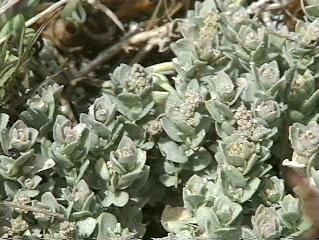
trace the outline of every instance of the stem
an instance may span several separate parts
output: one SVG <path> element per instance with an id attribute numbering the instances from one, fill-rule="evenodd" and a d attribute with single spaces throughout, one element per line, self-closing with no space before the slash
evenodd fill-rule
<path id="1" fill-rule="evenodd" d="M 102 4 L 97 0 L 88 0 L 87 2 L 95 8 L 101 11 L 113 21 L 119 28 L 121 30 L 124 32 L 125 30 L 123 25 L 116 15 L 106 6 L 103 4 Z"/>
<path id="2" fill-rule="evenodd" d="M 310 17 L 305 8 L 304 0 L 300 0 L 300 5 L 303 12 L 307 18 L 311 20 L 311 15 Z"/>
<path id="3" fill-rule="evenodd" d="M 161 26 L 148 31 L 140 32 L 136 33 L 132 32 L 125 35 L 120 39 L 118 43 L 115 44 L 110 47 L 105 49 L 98 54 L 98 56 L 92 60 L 85 66 L 80 70 L 76 77 L 80 77 L 81 76 L 86 75 L 97 68 L 104 63 L 126 48 L 126 49 L 130 46 L 145 44 L 149 44 L 152 39 L 152 44 L 159 44 L 161 39 L 163 39 L 168 36 L 168 37 L 172 35 L 172 27 L 174 26 L 174 22 L 170 22 Z M 175 70 L 175 68 L 172 69 Z"/>
<path id="4" fill-rule="evenodd" d="M 97 57 L 91 61 L 85 66 L 81 69 L 76 77 L 79 77 L 87 74 L 94 70 L 99 66 L 113 57 L 119 52 L 120 52 L 127 43 L 128 42 L 129 34 L 127 36 L 123 36 L 119 41 L 119 42 L 115 44 L 110 47 L 105 49 L 99 53 Z"/>
<path id="5" fill-rule="evenodd" d="M 280 161 L 277 163 L 279 164 L 278 169 L 281 170 L 281 173 L 285 179 L 287 178 L 285 169 L 282 165 L 283 160 L 284 160 L 291 157 L 291 146 L 289 142 L 289 132 L 290 118 L 289 120 L 290 115 L 291 107 L 288 102 L 288 94 L 290 89 L 290 85 L 294 74 L 295 68 L 293 68 L 289 74 L 287 74 L 286 78 L 290 80 L 289 81 L 285 83 L 284 95 L 282 101 L 283 102 L 287 105 L 287 109 L 284 113 L 282 118 L 283 120 L 281 127 L 282 127 L 281 131 L 282 133 L 279 140 L 280 141 L 281 151 Z"/>
<path id="6" fill-rule="evenodd" d="M 281 143 L 281 158 L 280 165 L 281 165 L 283 160 L 288 158 L 290 157 L 289 148 L 290 150 L 289 137 L 289 123 L 288 119 L 289 117 L 290 111 L 291 110 L 287 109 L 287 112 L 283 118 L 282 131 L 281 138 L 282 136 Z"/>
<path id="7" fill-rule="evenodd" d="M 156 64 L 148 67 L 146 68 L 156 73 L 171 71 L 175 71 L 176 70 L 175 66 L 173 62 L 165 62 L 157 64 Z"/>
<path id="8" fill-rule="evenodd" d="M 40 213 L 54 217 L 61 219 L 65 219 L 65 216 L 62 214 L 51 212 L 47 210 L 25 205 L 17 204 L 7 201 L 2 201 L 1 200 L 0 205 L 4 205 L 13 208 L 17 208 L 26 210 L 32 212 L 36 212 Z"/>
<path id="9" fill-rule="evenodd" d="M 56 11 L 61 8 L 61 7 L 69 2 L 69 0 L 60 0 L 60 1 L 53 4 L 49 7 L 35 16 L 26 21 L 25 25 L 27 26 L 25 27 L 29 27 L 31 26 L 35 23 L 40 19 L 46 17 L 52 13 Z"/>

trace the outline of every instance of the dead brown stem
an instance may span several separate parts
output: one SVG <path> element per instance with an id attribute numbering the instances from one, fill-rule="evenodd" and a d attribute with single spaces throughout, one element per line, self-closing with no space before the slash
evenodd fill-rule
<path id="1" fill-rule="evenodd" d="M 21 209 L 26 210 L 32 212 L 42 213 L 43 214 L 54 217 L 61 219 L 65 219 L 65 216 L 61 214 L 48 211 L 49 210 L 34 207 L 32 206 L 28 206 L 14 203 L 7 201 L 0 201 L 0 205 L 4 205 L 8 207 Z"/>
<path id="2" fill-rule="evenodd" d="M 148 31 L 146 31 L 123 37 L 118 43 L 104 50 L 94 59 L 80 71 L 78 77 L 85 75 L 94 70 L 99 66 L 113 57 L 118 53 L 124 49 L 136 45 L 144 43 L 147 45 L 150 44 L 153 46 L 158 45 L 160 48 L 169 41 L 169 39 L 172 35 L 172 30 L 174 23 L 173 21 L 161 26 Z"/>

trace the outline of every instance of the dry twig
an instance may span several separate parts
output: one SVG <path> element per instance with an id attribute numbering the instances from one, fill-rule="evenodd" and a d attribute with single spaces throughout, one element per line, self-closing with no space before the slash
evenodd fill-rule
<path id="1" fill-rule="evenodd" d="M 92 5 L 95 8 L 102 11 L 103 12 L 124 32 L 124 27 L 120 20 L 118 18 L 108 7 L 103 4 L 102 4 L 97 0 L 88 0 L 88 3 Z"/>
<path id="2" fill-rule="evenodd" d="M 264 11 L 283 10 L 284 8 L 294 2 L 294 0 L 278 0 L 274 2 L 270 0 L 260 0 L 256 2 L 253 2 L 247 9 L 247 13 L 250 14 L 259 14 L 263 11 Z"/>
<path id="3" fill-rule="evenodd" d="M 24 0 L 11 0 L 9 1 L 8 1 L 0 7 L 0 15 L 4 14 L 4 13 L 12 7 L 19 3 L 20 2 Z"/>
<path id="4" fill-rule="evenodd" d="M 22 209 L 27 211 L 41 213 L 50 216 L 55 217 L 61 219 L 65 219 L 65 216 L 62 214 L 51 212 L 45 209 L 37 208 L 32 206 L 28 206 L 14 203 L 7 201 L 0 201 L 0 205 L 4 205 L 11 208 L 15 208 Z"/>
<path id="5" fill-rule="evenodd" d="M 99 66 L 110 59 L 123 49 L 127 49 L 130 46 L 139 45 L 137 44 L 145 43 L 146 45 L 159 46 L 160 50 L 163 50 L 165 44 L 169 42 L 173 34 L 173 28 L 175 23 L 174 21 L 148 31 L 142 32 L 127 36 L 125 36 L 117 43 L 101 52 L 101 53 L 80 71 L 78 77 L 85 75 L 94 70 Z M 149 48 L 152 46 L 147 46 Z"/>
<path id="6" fill-rule="evenodd" d="M 55 12 L 61 8 L 70 1 L 68 0 L 60 0 L 60 1 L 53 4 L 49 7 L 47 8 L 43 11 L 26 21 L 26 27 L 30 27 L 31 26 L 35 23 L 41 19 L 50 15 Z"/>

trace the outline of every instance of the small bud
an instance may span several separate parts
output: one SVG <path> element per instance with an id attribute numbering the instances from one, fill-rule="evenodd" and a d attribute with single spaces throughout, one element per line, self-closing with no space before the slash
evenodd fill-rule
<path id="1" fill-rule="evenodd" d="M 106 95 L 96 99 L 93 104 L 89 107 L 89 115 L 95 119 L 93 120 L 95 120 L 104 124 L 108 124 L 114 119 L 115 113 L 115 104 L 111 102 L 111 101 L 108 96 L 106 96 Z"/>
<path id="2" fill-rule="evenodd" d="M 273 62 L 263 64 L 258 70 L 259 70 L 259 75 L 260 81 L 263 87 L 268 90 L 269 89 L 280 80 L 280 73 L 278 63 L 275 61 L 271 61 Z"/>

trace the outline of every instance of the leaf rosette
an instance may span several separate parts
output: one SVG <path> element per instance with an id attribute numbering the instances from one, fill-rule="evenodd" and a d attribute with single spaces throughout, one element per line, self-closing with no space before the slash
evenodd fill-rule
<path id="1" fill-rule="evenodd" d="M 254 216 L 252 216 L 251 223 L 252 221 L 253 231 L 244 227 L 242 231 L 244 240 L 245 239 L 273 239 L 280 238 L 282 230 L 282 226 L 280 220 L 280 219 L 274 207 L 268 207 L 268 208 L 263 205 L 260 205 L 257 209 Z"/>
<path id="2" fill-rule="evenodd" d="M 62 163 L 65 162 L 66 166 L 70 166 L 72 162 L 81 161 L 87 156 L 89 148 L 90 141 L 89 134 L 89 130 L 86 124 L 80 123 L 74 126 L 72 122 L 68 119 L 62 115 L 58 115 L 54 124 L 53 129 L 53 137 L 54 141 L 51 147 L 50 146 L 52 158 Z"/>
<path id="3" fill-rule="evenodd" d="M 5 114 L 1 114 L 1 125 L 2 130 L 1 135 L 1 145 L 3 150 L 7 155 L 11 149 L 14 149 L 20 152 L 24 152 L 28 151 L 32 148 L 36 141 L 38 136 L 38 132 L 36 129 L 28 127 L 22 120 L 18 120 L 14 123 L 10 129 L 5 128 L 9 120 L 9 116 Z"/>
<path id="4" fill-rule="evenodd" d="M 221 239 L 227 238 L 231 236 L 236 236 L 239 232 L 234 223 L 239 216 L 242 211 L 242 207 L 237 203 L 232 202 L 228 197 L 222 195 L 217 197 L 212 207 L 201 207 L 197 210 L 196 215 L 196 219 L 198 223 L 200 230 L 205 231 L 206 238 L 223 238 Z"/>
<path id="5" fill-rule="evenodd" d="M 238 169 L 244 175 L 248 174 L 249 171 L 253 168 L 257 161 L 260 163 L 264 162 L 270 155 L 269 150 L 265 147 L 257 143 L 251 142 L 244 138 L 240 134 L 235 133 L 230 136 L 226 138 L 222 141 L 219 141 L 218 151 L 215 156 L 217 161 L 222 164 L 227 164 Z"/>
<path id="6" fill-rule="evenodd" d="M 292 144 L 293 149 L 300 155 L 310 156 L 319 152 L 319 125 L 316 121 L 311 121 L 308 125 L 304 125 L 300 123 L 294 123 L 289 129 L 289 138 Z"/>
<path id="7" fill-rule="evenodd" d="M 115 105 L 110 99 L 107 95 L 105 95 L 101 97 L 96 99 L 92 105 L 89 108 L 88 114 L 96 121 L 101 123 L 105 125 L 109 124 L 114 118 L 116 109 Z"/>
<path id="8" fill-rule="evenodd" d="M 262 183 L 262 187 L 260 193 L 259 193 L 261 197 L 266 205 L 271 206 L 272 204 L 276 204 L 283 199 L 285 193 L 284 188 L 284 180 L 280 179 L 279 178 L 275 176 L 271 176 L 264 181 Z"/>
<path id="9" fill-rule="evenodd" d="M 28 125 L 38 130 L 40 136 L 45 136 L 51 129 L 58 111 L 59 104 L 58 103 L 58 99 L 62 91 L 62 87 L 57 84 L 50 84 L 38 90 L 40 91 L 29 99 L 27 101 L 28 108 L 20 114 L 20 118 Z"/>
<path id="10" fill-rule="evenodd" d="M 188 181 L 183 189 L 183 201 L 185 206 L 188 210 L 192 211 L 196 210 L 199 206 L 205 203 L 206 194 L 207 190 L 206 188 L 207 180 L 206 181 L 202 178 L 196 175 L 193 175 Z"/>
<path id="11" fill-rule="evenodd" d="M 130 187 L 137 189 L 143 186 L 148 177 L 149 171 L 149 167 L 145 165 L 146 159 L 146 152 L 138 148 L 134 142 L 128 136 L 123 136 L 118 146 L 118 150 L 110 152 L 110 161 L 109 168 L 112 184 L 115 189 L 124 189 Z M 111 171 L 115 170 L 116 174 Z M 131 186 L 134 184 L 134 187 Z"/>
<path id="12" fill-rule="evenodd" d="M 277 212 L 280 217 L 282 221 L 284 226 L 289 229 L 296 229 L 300 228 L 304 221 L 305 221 L 304 214 L 301 203 L 301 200 L 297 198 L 294 198 L 292 195 L 288 194 L 280 202 L 280 209 L 277 210 Z M 309 223 L 307 227 L 310 227 Z M 305 225 L 302 227 L 306 227 Z"/>
<path id="13" fill-rule="evenodd" d="M 271 126 L 277 123 L 280 118 L 283 109 L 284 109 L 277 101 L 270 99 L 264 98 L 257 98 L 254 103 L 252 107 L 252 110 L 254 117 L 259 118 L 265 121 L 267 125 Z"/>

